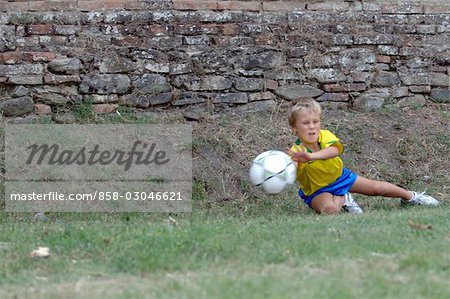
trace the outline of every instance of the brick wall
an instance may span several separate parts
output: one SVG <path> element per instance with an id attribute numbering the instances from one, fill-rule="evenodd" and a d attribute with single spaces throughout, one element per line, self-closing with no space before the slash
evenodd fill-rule
<path id="1" fill-rule="evenodd" d="M 68 0 L 63 1 L 0 1 L 0 108 L 5 116 L 18 116 L 36 113 L 53 115 L 58 109 L 86 101 L 92 102 L 97 112 L 110 112 L 123 105 L 137 110 L 182 109 L 189 115 L 213 110 L 217 112 L 230 108 L 253 111 L 271 109 L 281 101 L 304 96 L 314 97 L 330 108 L 350 107 L 362 110 L 379 109 L 387 100 L 401 106 L 423 106 L 428 100 L 449 102 L 450 70 L 450 4 L 440 1 L 255 1 L 147 0 L 143 1 L 95 0 L 90 1 Z"/>

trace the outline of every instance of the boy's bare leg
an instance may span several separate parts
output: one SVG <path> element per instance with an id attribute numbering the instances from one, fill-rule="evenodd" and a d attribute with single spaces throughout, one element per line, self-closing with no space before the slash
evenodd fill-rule
<path id="1" fill-rule="evenodd" d="M 360 176 L 358 176 L 350 191 L 351 192 L 372 196 L 398 197 L 406 201 L 410 200 L 412 196 L 412 193 L 400 187 L 390 183 L 382 181 L 371 180 Z"/>
<path id="2" fill-rule="evenodd" d="M 322 193 L 314 197 L 314 198 L 311 203 L 311 206 L 317 213 L 322 214 L 322 213 L 327 214 L 332 214 L 339 213 L 341 210 L 344 203 L 344 196 L 334 196 L 330 193 Z"/>

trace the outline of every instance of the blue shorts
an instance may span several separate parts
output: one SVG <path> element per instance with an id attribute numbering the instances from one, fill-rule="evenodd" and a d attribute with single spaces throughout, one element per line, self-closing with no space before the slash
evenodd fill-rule
<path id="1" fill-rule="evenodd" d="M 304 200 L 304 203 L 311 207 L 311 203 L 314 197 L 322 193 L 331 193 L 332 195 L 341 196 L 345 195 L 349 191 L 353 185 L 357 178 L 357 175 L 345 167 L 342 174 L 336 181 L 331 184 L 324 187 L 318 190 L 311 195 L 307 197 L 300 188 L 298 192 L 300 197 Z"/>

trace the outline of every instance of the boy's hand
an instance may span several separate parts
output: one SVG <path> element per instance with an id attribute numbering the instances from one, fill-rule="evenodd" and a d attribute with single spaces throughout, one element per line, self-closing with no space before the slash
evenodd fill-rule
<path id="1" fill-rule="evenodd" d="M 292 160 L 298 163 L 304 163 L 312 160 L 311 155 L 312 154 L 302 151 L 301 147 L 295 146 L 297 150 L 298 151 L 293 151 L 290 149 L 288 150 L 288 154 L 291 156 Z"/>

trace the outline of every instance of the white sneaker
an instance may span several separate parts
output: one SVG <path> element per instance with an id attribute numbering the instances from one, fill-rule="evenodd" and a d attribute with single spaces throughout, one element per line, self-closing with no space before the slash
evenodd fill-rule
<path id="1" fill-rule="evenodd" d="M 344 211 L 352 214 L 361 214 L 364 212 L 354 200 L 353 196 L 349 193 L 346 193 L 344 197 L 345 199 L 344 203 L 343 208 Z"/>
<path id="2" fill-rule="evenodd" d="M 408 201 L 402 200 L 401 201 L 402 204 L 405 205 L 420 205 L 433 206 L 437 206 L 439 203 L 439 201 L 432 197 L 423 193 L 418 193 L 414 191 L 412 191 L 413 195 L 412 199 Z"/>

